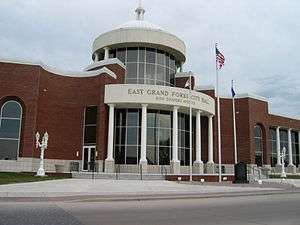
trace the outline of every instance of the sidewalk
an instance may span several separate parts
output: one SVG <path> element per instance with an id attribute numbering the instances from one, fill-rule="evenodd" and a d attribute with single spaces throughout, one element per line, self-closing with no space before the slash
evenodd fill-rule
<path id="1" fill-rule="evenodd" d="M 227 195 L 231 196 L 236 195 L 245 195 L 263 193 L 284 192 L 285 190 L 281 187 L 260 187 L 251 185 L 233 185 L 228 183 L 220 184 L 181 183 L 166 181 L 147 181 L 125 180 L 93 180 L 71 179 L 64 180 L 57 180 L 29 183 L 25 183 L 4 185 L 0 185 L 0 199 L 5 199 L 12 198 L 17 199 L 26 198 L 77 199 L 89 199 L 93 198 L 104 199 L 121 199 L 162 198 L 178 196 L 176 197 L 207 196 L 214 196 Z"/>

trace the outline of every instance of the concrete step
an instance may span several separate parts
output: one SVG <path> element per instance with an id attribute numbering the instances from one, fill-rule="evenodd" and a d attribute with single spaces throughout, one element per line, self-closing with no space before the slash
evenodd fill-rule
<path id="1" fill-rule="evenodd" d="M 102 173 L 82 172 L 72 172 L 72 178 L 83 179 L 102 179 L 121 180 L 165 180 L 165 176 L 160 174 L 144 174 L 141 176 L 140 174 L 130 173 Z"/>

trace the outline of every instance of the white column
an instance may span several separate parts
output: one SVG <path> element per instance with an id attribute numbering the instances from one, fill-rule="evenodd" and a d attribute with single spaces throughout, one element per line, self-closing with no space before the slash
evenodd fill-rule
<path id="1" fill-rule="evenodd" d="M 107 60 L 109 57 L 109 48 L 107 47 L 104 48 L 105 53 L 104 56 L 104 60 Z"/>
<path id="2" fill-rule="evenodd" d="M 94 62 L 98 62 L 99 60 L 98 53 L 95 52 L 94 55 L 95 55 Z"/>
<path id="3" fill-rule="evenodd" d="M 147 106 L 149 105 L 145 104 L 142 104 L 142 116 L 141 133 L 141 151 L 140 164 L 147 164 L 146 152 L 147 146 Z"/>
<path id="4" fill-rule="evenodd" d="M 281 165 L 281 160 L 280 155 L 281 151 L 280 146 L 280 127 L 277 127 L 276 130 L 276 142 L 277 158 L 277 165 Z"/>
<path id="5" fill-rule="evenodd" d="M 196 159 L 195 163 L 202 163 L 201 154 L 201 112 L 199 109 L 196 113 Z"/>
<path id="6" fill-rule="evenodd" d="M 179 161 L 178 158 L 178 108 L 179 108 L 178 106 L 174 106 L 173 111 L 173 128 L 172 132 L 173 132 L 172 138 L 173 142 L 172 149 L 172 160 L 173 162 L 177 162 Z"/>
<path id="7" fill-rule="evenodd" d="M 213 116 L 214 115 L 209 115 L 208 118 L 209 118 L 208 121 L 208 163 L 214 163 L 213 158 L 213 118 L 212 120 Z"/>
<path id="8" fill-rule="evenodd" d="M 293 162 L 292 151 L 292 146 L 291 133 L 291 129 L 288 129 L 288 147 L 289 161 L 289 166 L 293 166 Z"/>
<path id="9" fill-rule="evenodd" d="M 108 137 L 107 154 L 107 161 L 114 161 L 113 154 L 113 149 L 114 131 L 114 109 L 115 105 L 113 104 L 109 104 L 109 120 L 108 133 Z"/>

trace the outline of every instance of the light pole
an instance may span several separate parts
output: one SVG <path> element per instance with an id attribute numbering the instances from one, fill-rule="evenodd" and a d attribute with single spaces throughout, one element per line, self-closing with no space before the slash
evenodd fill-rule
<path id="1" fill-rule="evenodd" d="M 283 146 L 282 153 L 280 153 L 281 161 L 282 169 L 281 174 L 281 178 L 284 180 L 286 178 L 285 167 L 285 162 L 284 162 L 286 155 L 286 148 L 284 147 Z"/>
<path id="2" fill-rule="evenodd" d="M 44 151 L 47 149 L 49 136 L 47 132 L 44 135 L 41 142 L 39 141 L 40 137 L 40 135 L 38 131 L 36 134 L 36 149 L 40 148 L 41 153 L 40 156 L 40 165 L 38 170 L 36 176 L 45 176 L 44 163 Z"/>

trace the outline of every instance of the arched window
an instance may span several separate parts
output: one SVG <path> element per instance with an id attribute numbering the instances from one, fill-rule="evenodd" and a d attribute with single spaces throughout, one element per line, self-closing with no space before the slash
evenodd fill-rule
<path id="1" fill-rule="evenodd" d="M 254 132 L 255 146 L 255 162 L 257 165 L 258 166 L 262 166 L 263 162 L 263 140 L 262 129 L 260 125 L 256 125 L 254 128 Z"/>
<path id="2" fill-rule="evenodd" d="M 8 101 L 3 104 L 1 108 L 0 119 L 0 161 L 1 159 L 10 160 L 16 160 L 18 155 L 19 150 L 20 134 L 21 128 L 22 112 L 22 108 L 20 104 L 18 102 L 14 101 Z"/>

